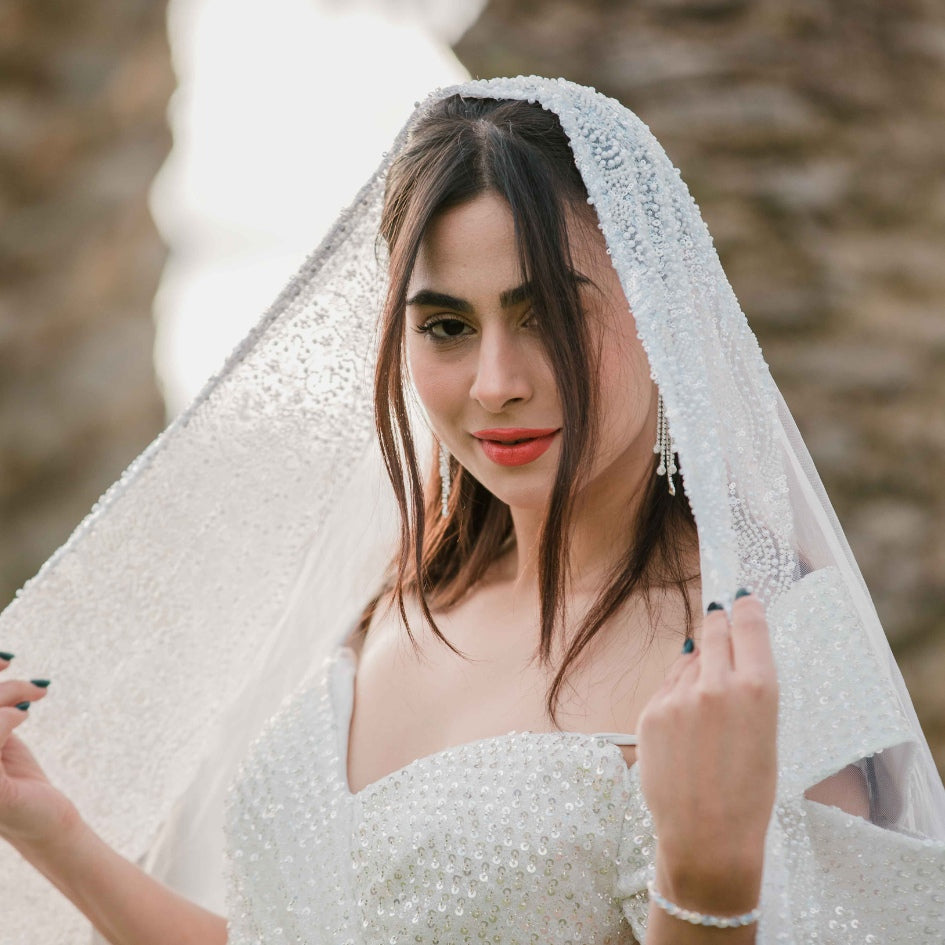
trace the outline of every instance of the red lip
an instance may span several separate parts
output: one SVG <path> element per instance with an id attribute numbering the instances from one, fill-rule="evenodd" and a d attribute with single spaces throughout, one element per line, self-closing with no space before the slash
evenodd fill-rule
<path id="1" fill-rule="evenodd" d="M 498 428 L 477 431 L 473 434 L 480 442 L 485 455 L 495 463 L 505 466 L 519 466 L 527 464 L 537 459 L 548 450 L 560 428 Z"/>
<path id="2" fill-rule="evenodd" d="M 517 440 L 545 437 L 557 432 L 558 428 L 497 428 L 477 431 L 472 435 L 481 440 L 489 440 L 502 443 L 506 443 Z"/>

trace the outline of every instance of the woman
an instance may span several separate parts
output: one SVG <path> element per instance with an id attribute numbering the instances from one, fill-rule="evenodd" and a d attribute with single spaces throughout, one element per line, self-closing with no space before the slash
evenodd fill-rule
<path id="1" fill-rule="evenodd" d="M 217 914 L 178 897 L 110 850 L 9 737 L 4 750 L 3 834 L 83 910 L 111 942 L 600 941 L 933 941 L 942 927 L 942 790 L 867 597 L 688 193 L 646 128 L 615 103 L 568 83 L 523 79 L 482 82 L 433 96 L 319 252 L 185 422 L 159 444 L 8 617 L 7 629 L 40 625 L 67 602 L 105 626 L 84 666 L 92 673 L 140 619 L 161 630 L 158 642 L 131 631 L 157 694 L 123 698 L 146 717 L 129 737 L 98 735 L 99 716 L 86 710 L 76 724 L 99 759 L 119 745 L 144 771 L 111 773 L 113 820 L 94 814 L 133 857 L 150 845 L 153 871 L 184 887 L 182 872 L 204 852 L 208 809 L 232 780 L 225 816 L 229 929 Z M 376 359 L 374 409 L 380 449 L 400 512 L 400 548 L 383 584 L 372 550 L 387 545 L 376 453 L 365 447 L 363 377 L 377 277 L 376 234 L 389 248 L 389 280 Z M 92 566 L 122 565 L 116 537 L 142 532 L 152 547 L 109 582 L 105 607 L 76 585 Z M 14 704 L 41 694 L 18 683 L 4 694 L 6 732 L 26 717 Z M 249 658 L 239 618 L 276 628 Z M 427 422 L 436 441 L 426 484 L 417 470 Z M 288 595 L 285 578 L 306 538 L 309 561 Z M 204 673 L 232 643 L 220 693 Z M 205 713 L 219 718 L 220 745 L 199 736 Z M 187 655 L 167 658 L 167 639 L 183 626 Z M 295 691 L 246 752 L 262 717 Z M 296 685 L 324 651 L 333 653 L 321 672 Z M 147 800 L 159 808 L 142 826 L 133 823 Z M 876 896 L 896 875 L 895 897 Z M 270 598 L 288 600 L 276 621 Z"/>

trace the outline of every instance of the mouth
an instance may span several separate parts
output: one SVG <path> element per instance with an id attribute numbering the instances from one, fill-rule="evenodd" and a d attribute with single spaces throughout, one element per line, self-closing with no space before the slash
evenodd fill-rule
<path id="1" fill-rule="evenodd" d="M 521 466 L 532 462 L 548 451 L 561 428 L 502 428 L 476 431 L 473 435 L 479 442 L 484 453 L 491 461 L 503 466 Z"/>

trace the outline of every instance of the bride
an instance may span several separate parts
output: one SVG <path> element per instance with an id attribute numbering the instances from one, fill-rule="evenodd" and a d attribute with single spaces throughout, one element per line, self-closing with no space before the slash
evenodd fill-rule
<path id="1" fill-rule="evenodd" d="M 531 79 L 482 81 L 431 95 L 334 232 L 189 414 L 145 455 L 3 618 L 0 631 L 60 667 L 49 690 L 21 680 L 0 682 L 0 834 L 113 943 L 461 942 L 935 942 L 945 928 L 945 802 L 928 750 L 853 560 L 683 183 L 645 127 L 619 104 L 566 82 Z M 74 924 L 12 859 L 8 871 L 28 891 L 2 941 L 59 941 Z M 14 729 L 49 708 L 33 723 L 48 777 Z M 84 634 L 66 647 L 50 617 Z M 60 689 L 64 692 L 56 733 L 46 733 Z M 373 397 L 363 383 L 373 361 Z M 116 704 L 98 700 L 97 680 Z"/>

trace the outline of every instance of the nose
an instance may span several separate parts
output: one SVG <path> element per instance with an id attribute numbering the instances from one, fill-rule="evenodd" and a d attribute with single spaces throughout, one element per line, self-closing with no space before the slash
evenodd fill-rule
<path id="1" fill-rule="evenodd" d="M 532 392 L 527 354 L 505 330 L 497 329 L 493 331 L 483 331 L 478 349 L 478 357 L 475 376 L 470 391 L 470 396 L 486 410 L 492 413 L 499 413 L 508 406 L 529 400 Z"/>

